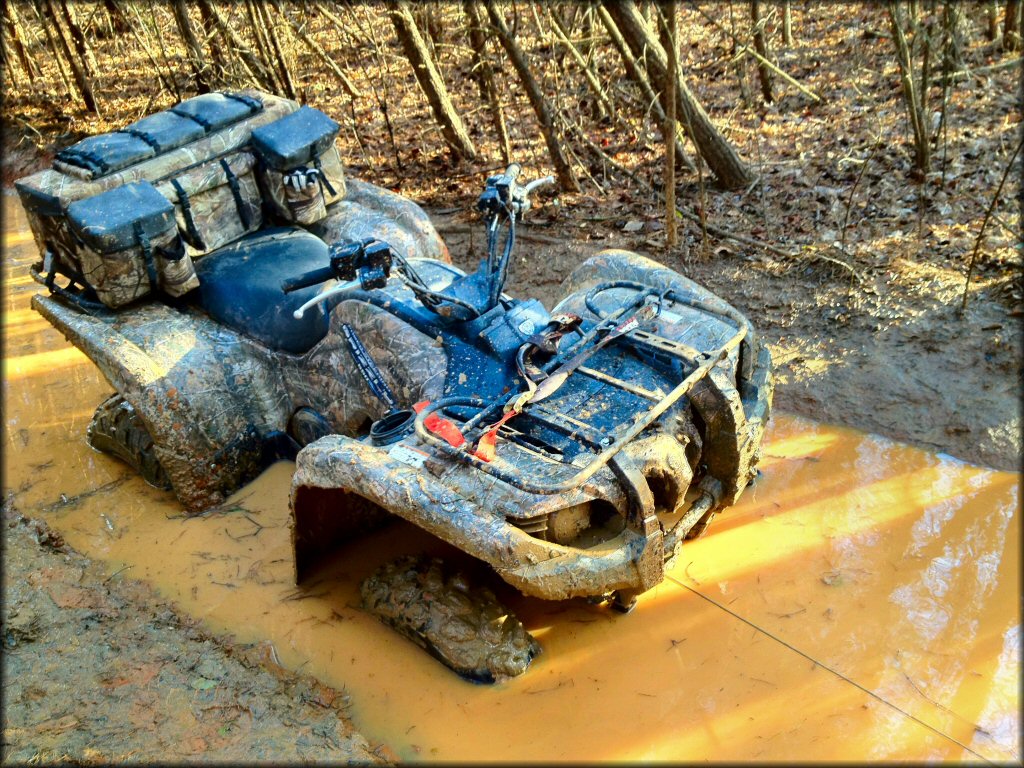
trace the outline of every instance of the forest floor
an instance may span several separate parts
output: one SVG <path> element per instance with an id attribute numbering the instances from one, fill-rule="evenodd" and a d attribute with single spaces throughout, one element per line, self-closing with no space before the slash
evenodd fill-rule
<path id="1" fill-rule="evenodd" d="M 797 14 L 797 46 L 776 51 L 780 67 L 825 99 L 816 105 L 780 81 L 776 103 L 750 109 L 741 104 L 721 39 L 698 35 L 683 50 L 698 97 L 761 178 L 747 190 L 726 193 L 686 176 L 676 196 L 687 210 L 704 209 L 709 225 L 773 246 L 770 250 L 711 235 L 704 241 L 699 224 L 682 219 L 683 244 L 670 252 L 664 245 L 663 217 L 653 194 L 593 164 L 581 194 L 548 196 L 524 223 L 507 290 L 514 296 L 537 296 L 550 308 L 560 297 L 559 284 L 580 261 L 603 247 L 629 248 L 651 256 L 708 287 L 748 315 L 771 349 L 777 378 L 775 408 L 888 436 L 975 463 L 1016 471 L 1021 465 L 1020 387 L 1024 282 L 1021 269 L 1019 179 L 1012 173 L 983 242 L 966 312 L 959 312 L 968 261 L 984 215 L 1020 135 L 1020 68 L 1009 68 L 959 84 L 949 94 L 949 131 L 936 146 L 936 170 L 921 181 L 912 179 L 910 140 L 890 40 L 860 30 L 885 28 L 875 7 L 840 5 Z M 237 649 L 226 639 L 211 637 L 135 581 L 106 579 L 87 560 L 55 543 L 52 536 L 8 507 L 4 519 L 4 761 L 154 759 L 180 744 L 209 759 L 374 757 L 368 744 L 344 724 L 343 695 L 277 669 L 255 650 Z M 460 267 L 472 266 L 482 256 L 483 238 L 471 204 L 498 155 L 478 124 L 470 123 L 485 156 L 474 164 L 454 162 L 432 143 L 427 114 L 408 71 L 393 71 L 405 86 L 390 106 L 394 115 L 422 115 L 395 122 L 395 147 L 389 145 L 376 107 L 361 105 L 362 137 L 343 129 L 341 148 L 352 175 L 398 190 L 425 205 Z M 87 117 L 56 100 L 14 93 L 3 104 L 3 184 L 48 164 L 55 151 L 87 133 L 103 131 L 169 104 L 152 100 L 141 85 L 109 100 L 105 119 Z M 594 138 L 612 156 L 646 178 L 659 178 L 658 134 L 608 125 Z M 145 683 L 152 678 L 171 691 L 194 694 L 190 719 L 157 721 Z M 43 693 L 59 684 L 105 704 L 106 719 L 91 720 Z M 332 114 L 344 111 L 340 95 L 310 74 L 308 102 Z M 965 56 L 973 68 L 1009 59 L 976 36 Z M 523 124 L 516 143 L 530 177 L 543 171 L 541 149 L 522 138 Z M 247 734 L 253 732 L 294 752 L 261 752 Z M 234 699 L 249 710 L 216 708 L 222 683 Z M 95 743 L 123 743 L 123 749 L 96 751 Z M 276 743 L 275 729 L 292 733 Z"/>

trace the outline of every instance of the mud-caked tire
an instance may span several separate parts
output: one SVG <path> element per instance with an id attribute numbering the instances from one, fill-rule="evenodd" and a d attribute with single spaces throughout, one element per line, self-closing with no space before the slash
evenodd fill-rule
<path id="1" fill-rule="evenodd" d="M 120 394 L 114 394 L 99 405 L 87 429 L 87 442 L 95 449 L 120 459 L 136 470 L 149 484 L 162 489 L 171 489 L 171 483 L 156 455 L 152 438 L 135 409 Z"/>

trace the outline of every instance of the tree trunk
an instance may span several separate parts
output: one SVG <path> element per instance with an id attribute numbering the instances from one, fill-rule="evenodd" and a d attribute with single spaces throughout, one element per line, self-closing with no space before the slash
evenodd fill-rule
<path id="1" fill-rule="evenodd" d="M 178 29 L 186 48 L 188 59 L 192 70 L 197 91 L 202 94 L 210 91 L 208 76 L 208 66 L 204 56 L 202 47 L 197 39 L 188 16 L 188 11 L 184 0 L 173 0 L 172 8 Z"/>
<path id="2" fill-rule="evenodd" d="M 674 139 L 676 131 L 675 113 L 676 99 L 676 79 L 673 75 L 677 68 L 677 15 L 676 0 L 667 0 L 664 5 L 667 27 L 664 43 L 667 54 L 667 68 L 663 87 L 666 95 L 664 131 L 665 147 L 664 190 L 666 222 L 666 248 L 674 248 L 678 242 L 675 197 L 675 143 Z"/>
<path id="3" fill-rule="evenodd" d="M 256 11 L 260 17 L 260 21 L 277 65 L 279 75 L 284 88 L 284 92 L 287 97 L 293 100 L 297 99 L 297 93 L 289 66 L 280 43 L 276 28 L 272 29 L 268 7 L 261 1 L 256 6 Z"/>
<path id="4" fill-rule="evenodd" d="M 1018 50 L 1021 46 L 1021 7 L 1020 0 L 1008 0 L 1005 10 L 1003 34 L 1003 45 L 1006 50 Z"/>
<path id="5" fill-rule="evenodd" d="M 987 17 L 986 38 L 990 41 L 996 41 L 1000 35 L 998 4 L 998 0 L 988 0 L 987 7 Z"/>
<path id="6" fill-rule="evenodd" d="M 293 33 L 305 45 L 327 66 L 338 79 L 345 91 L 353 98 L 361 98 L 362 94 L 355 86 L 350 79 L 340 67 L 322 47 L 295 22 L 286 15 L 286 8 L 282 8 L 278 0 L 272 0 L 276 9 L 289 25 Z"/>
<path id="7" fill-rule="evenodd" d="M 452 103 L 443 80 L 414 21 L 409 3 L 405 0 L 389 0 L 388 5 L 393 25 L 418 82 L 442 131 L 445 141 L 455 154 L 472 160 L 476 155 L 476 150 L 457 111 Z"/>
<path id="8" fill-rule="evenodd" d="M 503 112 L 494 82 L 494 74 L 486 48 L 485 20 L 477 0 L 464 0 L 463 5 L 464 11 L 469 21 L 469 34 L 475 61 L 475 70 L 482 97 L 487 101 L 495 129 L 498 133 L 499 143 L 503 161 L 506 165 L 511 163 L 511 145 Z"/>
<path id="9" fill-rule="evenodd" d="M 209 6 L 203 3 L 198 3 L 202 28 L 205 32 L 207 45 L 214 70 L 213 77 L 222 81 L 227 77 L 229 72 L 228 61 L 223 48 L 215 43 L 211 33 L 215 32 L 220 34 L 216 21 L 210 12 Z"/>
<path id="10" fill-rule="evenodd" d="M 753 24 L 753 38 L 755 50 L 763 59 L 768 59 L 769 55 L 764 30 L 764 21 L 761 17 L 759 0 L 751 0 L 751 16 Z M 771 71 L 764 63 L 758 61 L 758 71 L 762 94 L 765 103 L 770 103 L 774 101 L 771 76 Z"/>
<path id="11" fill-rule="evenodd" d="M 562 189 L 567 192 L 578 192 L 580 188 L 555 129 L 550 107 L 539 86 L 531 72 L 525 55 L 515 42 L 499 10 L 492 0 L 488 0 L 486 6 L 496 36 L 505 50 L 523 85 L 535 113 L 547 146 L 557 178 Z"/>
<path id="12" fill-rule="evenodd" d="M 78 91 L 88 110 L 96 115 L 100 114 L 90 83 L 83 64 L 72 52 L 62 29 L 60 21 L 61 17 L 58 13 L 53 0 L 44 0 L 47 13 L 53 28 L 54 37 L 72 73 Z"/>
<path id="13" fill-rule="evenodd" d="M 90 80 L 98 74 L 98 65 L 84 33 L 67 1 L 61 0 L 60 7 L 71 38 L 86 75 Z"/>
<path id="14" fill-rule="evenodd" d="M 256 54 L 248 48 L 229 23 L 211 3 L 210 0 L 197 0 L 201 10 L 213 20 L 219 33 L 228 45 L 228 49 L 237 54 L 253 80 L 263 88 L 269 90 L 275 90 L 274 76 Z"/>
<path id="15" fill-rule="evenodd" d="M 270 90 L 283 93 L 284 85 L 271 60 L 270 46 L 262 20 L 257 10 L 254 0 L 246 0 L 246 10 L 256 49 L 256 54 L 262 65 L 261 69 L 269 75 Z"/>
<path id="16" fill-rule="evenodd" d="M 718 179 L 719 183 L 728 190 L 745 187 L 753 181 L 753 175 L 744 162 L 711 122 L 703 108 L 689 89 L 677 69 L 676 74 L 678 99 L 676 116 L 683 124 L 698 150 Z M 634 55 L 638 58 L 646 53 L 649 71 L 653 81 L 663 82 L 667 68 L 665 51 L 651 33 L 633 0 L 606 0 L 604 6 L 615 22 Z"/>
<path id="17" fill-rule="evenodd" d="M 790 47 L 794 45 L 794 40 L 792 30 L 792 15 L 791 0 L 783 0 L 783 41 L 786 46 Z"/>
<path id="18" fill-rule="evenodd" d="M 598 112 L 597 119 L 602 119 L 607 116 L 616 114 L 597 78 L 584 57 L 572 42 L 569 33 L 556 14 L 553 9 L 549 8 L 553 28 L 557 36 L 566 48 L 577 65 L 582 70 L 589 88 L 597 102 Z"/>
<path id="19" fill-rule="evenodd" d="M 32 59 L 24 42 L 21 21 L 18 15 L 13 2 L 9 2 L 4 4 L 4 20 L 14 53 L 27 76 L 30 83 L 34 82 L 35 78 L 39 73 L 38 68 Z"/>
<path id="20" fill-rule="evenodd" d="M 113 31 L 117 34 L 125 34 L 131 30 L 131 26 L 123 10 L 115 0 L 104 0 L 103 4 L 110 19 Z"/>
<path id="21" fill-rule="evenodd" d="M 888 9 L 901 77 L 904 96 L 914 136 L 915 152 L 915 166 L 920 173 L 925 174 L 930 170 L 930 150 L 928 126 L 914 82 L 912 63 L 909 46 L 905 36 L 900 16 L 898 3 L 894 0 L 889 4 Z"/>
<path id="22" fill-rule="evenodd" d="M 603 6 L 597 4 L 596 9 L 598 15 L 609 34 L 610 39 L 622 59 L 628 75 L 633 82 L 640 88 L 649 110 L 653 110 L 659 125 L 664 125 L 666 118 L 666 113 L 658 96 L 651 85 L 643 68 L 633 55 L 613 20 Z M 676 132 L 675 151 L 676 161 L 686 169 L 692 172 L 696 168 L 686 151 L 680 136 L 681 132 L 676 122 Z"/>

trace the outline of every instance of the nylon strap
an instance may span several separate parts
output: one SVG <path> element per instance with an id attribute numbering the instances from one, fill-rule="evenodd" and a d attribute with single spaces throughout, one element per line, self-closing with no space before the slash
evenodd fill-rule
<path id="1" fill-rule="evenodd" d="M 150 239 L 148 235 L 143 229 L 140 222 L 135 222 L 134 228 L 137 240 L 142 249 L 144 259 L 148 275 L 153 289 L 155 289 L 159 286 L 156 267 L 153 257 L 153 253 Z"/>
<path id="2" fill-rule="evenodd" d="M 162 148 L 158 142 L 149 134 L 143 131 L 136 129 L 125 128 L 115 132 L 123 133 L 139 139 L 143 141 L 157 152 L 162 151 Z"/>
<path id="3" fill-rule="evenodd" d="M 233 172 L 225 159 L 221 159 L 220 163 L 226 175 L 236 206 L 241 221 L 245 230 L 249 230 L 251 224 L 251 220 L 241 195 L 240 188 L 237 176 Z"/>
<path id="4" fill-rule="evenodd" d="M 354 329 L 345 322 L 341 327 L 354 362 L 374 395 L 390 409 L 396 409 L 398 404 L 396 397 L 385 381 L 379 369 L 358 337 Z"/>
<path id="5" fill-rule="evenodd" d="M 206 250 L 206 246 L 196 226 L 193 215 L 188 195 L 177 179 L 172 179 L 171 183 L 177 193 L 179 202 L 181 205 L 188 233 L 194 247 L 200 250 Z"/>
<path id="6" fill-rule="evenodd" d="M 319 157 L 314 159 L 314 165 L 318 172 L 322 186 L 332 195 L 336 195 L 336 191 L 330 183 L 326 175 L 323 171 L 321 162 Z"/>

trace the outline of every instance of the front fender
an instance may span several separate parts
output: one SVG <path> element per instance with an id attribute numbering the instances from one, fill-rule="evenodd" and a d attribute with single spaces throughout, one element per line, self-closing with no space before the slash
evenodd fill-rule
<path id="1" fill-rule="evenodd" d="M 525 594 L 546 599 L 601 595 L 616 590 L 645 590 L 661 580 L 663 565 L 660 531 L 651 537 L 627 527 L 616 537 L 591 550 L 563 546 L 538 539 L 452 490 L 427 470 L 410 466 L 379 447 L 339 435 L 330 435 L 308 445 L 298 454 L 291 492 L 292 539 L 297 582 L 309 572 L 315 558 L 331 548 L 354 529 L 365 514 L 365 502 L 408 521 L 490 565 L 501 577 Z M 327 504 L 317 491 L 336 490 Z"/>

